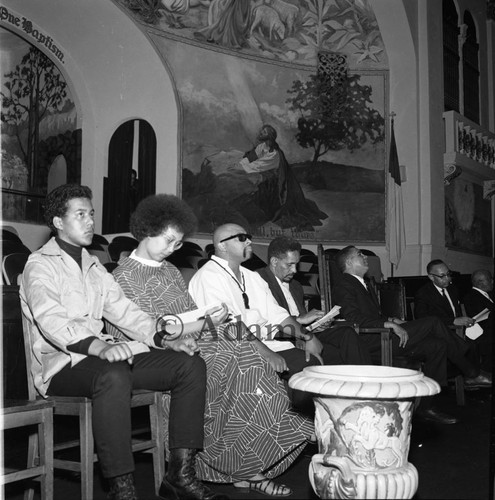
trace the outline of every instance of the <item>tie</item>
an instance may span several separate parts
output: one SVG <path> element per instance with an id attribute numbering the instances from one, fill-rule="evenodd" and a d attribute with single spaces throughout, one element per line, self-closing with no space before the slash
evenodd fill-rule
<path id="1" fill-rule="evenodd" d="M 442 288 L 442 294 L 443 298 L 447 305 L 450 311 L 452 311 L 455 318 L 455 311 L 448 297 L 444 288 Z"/>

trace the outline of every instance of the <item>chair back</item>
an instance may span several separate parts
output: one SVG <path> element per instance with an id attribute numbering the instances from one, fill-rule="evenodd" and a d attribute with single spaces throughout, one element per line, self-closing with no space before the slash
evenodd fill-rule
<path id="1" fill-rule="evenodd" d="M 34 340 L 29 323 L 28 322 L 24 315 L 22 315 L 22 325 L 24 345 L 25 356 L 26 366 L 26 372 L 28 395 L 29 400 L 35 400 L 39 395 L 34 384 L 34 379 L 31 371 L 31 367 L 33 363 L 33 348 Z"/>
<path id="2" fill-rule="evenodd" d="M 379 297 L 382 314 L 388 317 L 394 317 L 403 320 L 407 320 L 406 295 L 405 289 L 403 281 L 399 280 L 394 282 L 383 282 L 378 284 L 378 297 Z"/>
<path id="3" fill-rule="evenodd" d="M 12 254 L 5 255 L 2 260 L 2 271 L 3 277 L 5 284 L 10 285 L 17 285 L 20 277 L 24 269 L 26 263 L 30 255 L 26 253 L 10 253 Z"/>
<path id="4" fill-rule="evenodd" d="M 30 254 L 31 252 L 28 247 L 27 247 L 19 240 L 7 240 L 3 239 L 1 243 L 2 243 L 2 255 L 5 256 L 14 253 L 23 253 Z"/>
<path id="5" fill-rule="evenodd" d="M 126 236 L 116 236 L 111 241 L 108 246 L 108 252 L 112 261 L 118 262 L 122 256 L 129 255 L 140 243 L 134 238 Z"/>
<path id="6" fill-rule="evenodd" d="M 322 244 L 318 244 L 317 249 L 319 280 L 319 286 L 321 298 L 321 310 L 326 313 L 329 312 L 332 307 L 331 285 L 330 276 L 330 257 L 324 250 Z"/>

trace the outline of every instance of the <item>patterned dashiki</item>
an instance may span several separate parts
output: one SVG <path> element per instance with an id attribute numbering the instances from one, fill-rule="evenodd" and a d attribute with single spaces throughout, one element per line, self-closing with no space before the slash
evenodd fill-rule
<path id="1" fill-rule="evenodd" d="M 197 340 L 207 367 L 207 392 L 206 396 L 204 449 L 197 454 L 196 469 L 199 478 L 206 481 L 229 483 L 252 478 L 261 472 L 271 479 L 284 472 L 304 448 L 304 444 L 314 431 L 313 421 L 291 409 L 285 386 L 277 374 L 260 354 L 249 340 L 235 340 L 236 336 L 221 334 L 223 327 L 217 328 L 217 336 L 213 340 L 211 332 L 203 332 Z M 166 261 L 160 267 L 148 266 L 128 256 L 119 261 L 119 266 L 112 272 L 125 294 L 145 311 L 157 319 L 165 314 L 178 314 L 197 308 L 178 269 Z M 169 409 L 169 396 L 164 394 L 164 403 L 167 416 Z M 166 448 L 168 445 L 168 424 L 164 423 L 166 431 Z"/>

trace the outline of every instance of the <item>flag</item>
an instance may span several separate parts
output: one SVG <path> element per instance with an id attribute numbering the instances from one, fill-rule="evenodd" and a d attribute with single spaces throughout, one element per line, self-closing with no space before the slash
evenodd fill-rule
<path id="1" fill-rule="evenodd" d="M 405 249 L 406 243 L 404 217 L 404 211 L 402 194 L 400 168 L 394 132 L 394 121 L 392 117 L 391 124 L 390 150 L 387 180 L 387 209 L 386 232 L 386 247 L 389 254 L 389 261 L 396 267 L 398 266 Z"/>

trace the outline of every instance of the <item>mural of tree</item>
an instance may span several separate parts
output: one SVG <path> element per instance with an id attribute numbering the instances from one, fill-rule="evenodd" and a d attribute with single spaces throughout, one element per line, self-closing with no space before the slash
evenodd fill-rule
<path id="1" fill-rule="evenodd" d="M 28 184 L 30 188 L 38 187 L 39 183 L 37 177 L 38 167 L 39 127 L 41 121 L 48 111 L 60 110 L 64 103 L 67 96 L 66 83 L 56 66 L 41 52 L 34 47 L 30 47 L 29 51 L 22 57 L 21 61 L 12 72 L 4 74 L 4 86 L 6 92 L 0 92 L 2 103 L 1 121 L 11 127 L 13 135 L 17 138 L 19 147 L 28 170 Z"/>
<path id="2" fill-rule="evenodd" d="M 335 82 L 323 73 L 315 75 L 311 75 L 307 81 L 294 80 L 292 88 L 287 92 L 293 96 L 286 100 L 292 110 L 300 113 L 296 138 L 301 147 L 313 149 L 312 170 L 308 180 L 317 182 L 318 174 L 318 159 L 329 151 L 346 148 L 351 152 L 369 141 L 372 145 L 384 140 L 385 126 L 385 120 L 379 111 L 370 107 L 372 90 L 371 86 L 359 84 L 360 75 L 346 76 Z"/>

